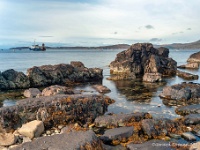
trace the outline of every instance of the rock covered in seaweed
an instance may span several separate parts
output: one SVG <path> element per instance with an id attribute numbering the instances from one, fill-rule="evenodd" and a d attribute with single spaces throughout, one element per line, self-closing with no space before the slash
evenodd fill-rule
<path id="1" fill-rule="evenodd" d="M 119 75 L 125 79 L 130 77 L 131 75 L 134 79 L 135 77 L 134 75 L 139 76 L 143 75 L 146 73 L 160 73 L 167 76 L 172 76 L 176 74 L 177 64 L 172 58 L 168 58 L 169 50 L 166 48 L 161 48 L 155 49 L 152 44 L 148 43 L 138 43 L 133 45 L 128 49 L 117 54 L 115 60 L 110 63 L 110 70 L 111 74 L 118 76 Z"/>

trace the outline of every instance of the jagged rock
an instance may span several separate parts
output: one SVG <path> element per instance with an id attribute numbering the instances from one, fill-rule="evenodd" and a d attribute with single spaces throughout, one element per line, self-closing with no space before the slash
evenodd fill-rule
<path id="1" fill-rule="evenodd" d="M 33 98 L 39 95 L 41 95 L 41 91 L 39 89 L 35 88 L 30 88 L 26 90 L 25 90 L 23 94 L 24 94 L 25 97 L 29 98 Z"/>
<path id="2" fill-rule="evenodd" d="M 200 76 L 196 75 L 189 73 L 178 70 L 177 69 L 177 74 L 176 72 L 177 76 L 178 76 L 184 79 L 189 80 L 197 80 L 199 77 Z"/>
<path id="3" fill-rule="evenodd" d="M 139 113 L 125 114 L 117 114 L 104 116 L 100 116 L 96 118 L 94 122 L 95 124 L 95 126 L 100 127 L 104 127 L 109 128 L 114 127 L 125 126 L 127 122 L 134 121 L 138 122 L 142 120 L 143 119 L 151 118 L 151 115 L 147 113 L 143 113 L 137 112 Z"/>
<path id="4" fill-rule="evenodd" d="M 114 102 L 109 97 L 101 95 L 86 95 L 76 94 L 74 95 L 58 95 L 47 97 L 43 96 L 38 98 L 29 98 L 18 101 L 15 106 L 4 107 L 0 108 L 0 129 L 8 130 L 15 129 L 19 127 L 23 124 L 30 121 L 35 120 L 40 120 L 44 122 L 45 128 L 49 128 L 53 126 L 56 126 L 61 124 L 64 125 L 78 121 L 85 125 L 86 122 L 91 123 L 98 116 L 104 114 L 107 109 L 107 106 Z"/>
<path id="5" fill-rule="evenodd" d="M 32 121 L 22 125 L 22 127 L 17 131 L 22 135 L 28 137 L 31 139 L 36 138 L 34 137 L 39 137 L 44 131 L 44 125 L 42 121 L 41 121 L 36 120 Z"/>
<path id="6" fill-rule="evenodd" d="M 96 136 L 93 131 L 89 131 L 83 132 L 85 131 L 81 131 L 77 132 L 71 132 L 68 134 L 59 134 L 51 136 L 42 137 L 38 138 L 31 142 L 27 142 L 20 145 L 11 149 L 12 150 L 20 150 L 24 149 L 26 150 L 30 150 L 30 148 L 36 150 L 46 149 L 57 150 L 66 150 L 85 149 L 92 149 L 103 150 L 102 143 Z"/>
<path id="7" fill-rule="evenodd" d="M 111 129 L 106 130 L 102 136 L 100 136 L 100 139 L 104 141 L 104 142 L 108 142 L 113 140 L 117 140 L 122 141 L 123 138 L 128 138 L 132 135 L 134 130 L 133 126 L 129 127 L 123 127 Z"/>
<path id="8" fill-rule="evenodd" d="M 184 118 L 186 124 L 200 124 L 200 114 L 190 114 L 186 116 Z"/>
<path id="9" fill-rule="evenodd" d="M 97 91 L 100 93 L 107 93 L 111 91 L 110 89 L 105 86 L 101 85 L 93 85 L 92 87 Z"/>
<path id="10" fill-rule="evenodd" d="M 103 76 L 102 74 L 103 70 L 98 68 L 91 68 L 81 67 L 77 67 L 75 66 L 73 61 L 74 68 L 72 65 L 66 64 L 50 65 L 46 65 L 38 67 L 29 68 L 27 71 L 28 76 L 30 80 L 31 86 L 38 87 L 51 85 L 56 84 L 67 84 L 71 83 L 88 82 L 97 82 L 102 80 Z"/>
<path id="11" fill-rule="evenodd" d="M 10 133 L 0 133 L 0 146 L 9 146 L 15 144 L 17 140 L 17 137 L 14 135 Z"/>
<path id="12" fill-rule="evenodd" d="M 85 68 L 84 64 L 82 62 L 78 61 L 71 61 L 70 63 L 73 67 L 78 68 Z"/>
<path id="13" fill-rule="evenodd" d="M 189 63 L 187 64 L 178 66 L 177 68 L 186 69 L 198 69 L 199 68 L 199 64 L 197 63 Z"/>
<path id="14" fill-rule="evenodd" d="M 143 81 L 148 82 L 157 82 L 162 81 L 162 75 L 159 73 L 145 73 L 143 77 Z"/>
<path id="15" fill-rule="evenodd" d="M 190 132 L 184 132 L 186 133 L 182 133 L 182 137 L 189 141 L 196 141 L 196 137 Z"/>
<path id="16" fill-rule="evenodd" d="M 54 85 L 47 87 L 44 89 L 43 88 L 42 95 L 43 96 L 50 96 L 58 94 L 74 94 L 73 90 L 64 86 L 57 85 Z"/>
<path id="17" fill-rule="evenodd" d="M 1 73 L 0 74 L 0 90 L 17 89 L 21 89 L 28 88 L 30 87 L 30 83 L 28 78 L 24 73 L 15 71 L 16 70 L 10 69 L 5 71 Z"/>
<path id="18" fill-rule="evenodd" d="M 191 55 L 190 56 L 187 61 L 188 62 L 195 62 L 199 63 L 200 61 L 200 52 L 197 52 Z"/>
<path id="19" fill-rule="evenodd" d="M 196 114 L 200 114 L 200 104 L 196 104 L 198 105 L 193 105 L 183 106 L 176 108 L 175 112 L 180 115 Z"/>
<path id="20" fill-rule="evenodd" d="M 200 150 L 200 142 L 195 143 L 191 144 L 189 150 Z"/>
<path id="21" fill-rule="evenodd" d="M 129 49 L 118 53 L 114 61 L 110 63 L 110 73 L 114 75 L 119 75 L 121 79 L 123 77 L 125 78 L 123 79 L 130 78 L 132 75 L 133 77 L 136 75 L 140 76 L 144 74 L 145 73 L 161 73 L 162 75 L 166 75 L 171 76 L 176 74 L 177 63 L 173 59 L 169 58 L 168 57 L 169 50 L 167 48 L 163 48 L 155 49 L 152 44 L 148 43 L 138 43 L 133 45 L 132 45 Z"/>
<path id="22" fill-rule="evenodd" d="M 127 148 L 130 150 L 134 150 L 138 149 L 143 150 L 162 150 L 160 149 L 165 150 L 174 150 L 176 149 L 172 148 L 169 142 L 160 140 L 151 140 L 144 143 L 140 144 L 134 144 L 132 143 L 127 145 Z"/>
<path id="23" fill-rule="evenodd" d="M 183 82 L 183 83 L 170 86 L 168 86 L 164 87 L 162 93 L 160 95 L 161 98 L 170 99 L 170 100 L 183 101 L 187 104 L 198 103 L 200 100 L 200 84 L 194 83 L 187 83 Z"/>

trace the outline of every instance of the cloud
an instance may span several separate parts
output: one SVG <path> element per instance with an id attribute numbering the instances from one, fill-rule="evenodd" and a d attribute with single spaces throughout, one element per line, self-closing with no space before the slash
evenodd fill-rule
<path id="1" fill-rule="evenodd" d="M 193 30 L 191 28 L 187 28 L 186 30 Z"/>
<path id="2" fill-rule="evenodd" d="M 150 42 L 161 42 L 163 40 L 159 38 L 152 38 L 151 40 L 150 38 Z"/>
<path id="3" fill-rule="evenodd" d="M 155 28 L 151 25 L 146 25 L 145 28 L 148 29 L 153 29 Z"/>

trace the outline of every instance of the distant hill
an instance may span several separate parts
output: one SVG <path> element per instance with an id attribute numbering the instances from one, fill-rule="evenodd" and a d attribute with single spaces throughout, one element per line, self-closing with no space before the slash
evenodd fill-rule
<path id="1" fill-rule="evenodd" d="M 166 47 L 170 49 L 200 49 L 200 40 L 197 40 L 199 41 L 188 43 L 178 43 L 168 44 L 160 45 L 156 45 L 156 47 L 162 47 L 160 46 L 165 47 Z"/>

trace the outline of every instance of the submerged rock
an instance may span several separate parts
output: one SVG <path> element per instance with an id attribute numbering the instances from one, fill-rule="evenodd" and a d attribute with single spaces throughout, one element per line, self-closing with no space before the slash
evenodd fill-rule
<path id="1" fill-rule="evenodd" d="M 27 142 L 13 148 L 10 150 L 20 150 L 24 149 L 25 150 L 29 150 L 30 148 L 33 150 L 49 149 L 54 150 L 66 150 L 85 149 L 92 149 L 103 150 L 102 143 L 96 136 L 93 131 L 89 131 L 83 132 L 85 131 L 81 131 L 77 132 L 71 132 L 67 134 L 66 133 L 54 135 L 52 136 L 47 136 L 38 138 L 31 142 Z"/>
<path id="2" fill-rule="evenodd" d="M 178 76 L 184 79 L 189 80 L 196 80 L 200 77 L 197 75 L 196 75 L 189 73 L 177 70 L 177 74 L 176 72 L 177 76 Z"/>
<path id="3" fill-rule="evenodd" d="M 168 58 L 169 50 L 166 48 L 161 48 L 155 49 L 152 44 L 148 43 L 138 43 L 133 45 L 128 49 L 119 53 L 118 53 L 114 61 L 110 63 L 110 70 L 111 74 L 118 76 L 118 75 L 123 79 L 130 79 L 131 77 L 135 78 L 135 75 L 138 76 L 144 75 L 146 73 L 159 73 L 163 75 L 171 76 L 176 74 L 177 62 L 170 58 Z"/>

